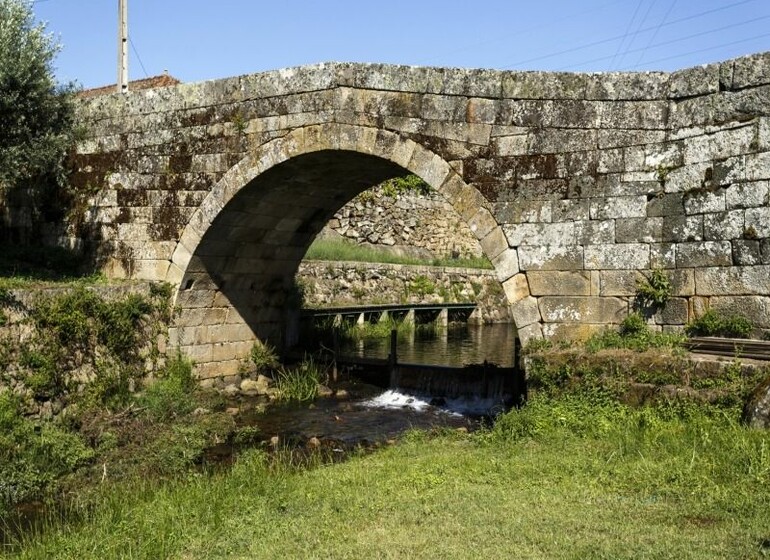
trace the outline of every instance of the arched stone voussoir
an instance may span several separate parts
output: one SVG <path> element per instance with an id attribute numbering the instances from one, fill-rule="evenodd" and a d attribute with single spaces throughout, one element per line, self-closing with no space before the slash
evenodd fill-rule
<path id="1" fill-rule="evenodd" d="M 348 171 L 336 164 L 351 165 L 353 175 L 365 169 L 363 176 L 379 180 L 401 169 L 417 175 L 443 196 L 468 223 L 503 284 L 515 274 L 520 292 L 529 296 L 526 275 L 520 271 L 516 249 L 510 247 L 487 201 L 475 187 L 468 184 L 446 160 L 421 144 L 392 131 L 357 125 L 329 123 L 301 127 L 254 147 L 216 183 L 190 218 L 173 253 L 167 279 L 177 286 L 176 303 L 183 308 L 211 299 L 213 306 L 227 310 L 228 321 L 245 328 L 256 338 L 282 336 L 286 279 L 301 259 L 302 248 L 310 239 L 321 218 L 333 209 L 335 203 L 355 194 L 356 180 L 335 191 L 340 182 L 330 182 L 330 191 L 311 187 L 314 181 L 335 173 L 344 184 Z M 246 359 L 229 346 L 220 349 L 212 338 L 218 352 L 212 351 L 212 361 Z M 525 313 L 521 326 L 532 332 L 540 329 L 531 326 L 534 314 Z M 223 329 L 212 322 L 209 333 L 217 333 Z M 239 348 L 246 348 L 248 342 L 243 336 Z M 292 257 L 284 258 L 290 248 Z"/>

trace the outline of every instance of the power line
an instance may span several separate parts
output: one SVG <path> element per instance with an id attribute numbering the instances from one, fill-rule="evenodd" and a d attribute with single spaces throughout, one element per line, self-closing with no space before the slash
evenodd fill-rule
<path id="1" fill-rule="evenodd" d="M 618 35 L 607 38 L 562 50 L 520 61 L 503 67 L 503 69 L 509 68 L 558 56 L 564 54 L 586 49 L 595 46 L 615 41 L 623 37 L 623 35 Z M 725 10 L 737 6 L 756 1 L 754 0 L 744 0 L 732 3 L 728 5 L 683 17 L 657 26 L 651 26 L 638 31 L 645 32 L 655 29 L 657 27 L 666 27 Z"/>
<path id="2" fill-rule="evenodd" d="M 608 69 L 611 69 L 614 63 L 616 58 L 620 52 L 631 29 L 643 2 L 643 0 L 639 0 L 637 4 L 631 19 L 628 24 L 614 55 L 613 56 Z"/>
<path id="3" fill-rule="evenodd" d="M 766 37 L 770 37 L 770 32 L 751 37 L 730 42 L 721 44 L 706 48 L 661 58 L 646 62 L 645 65 L 669 60 L 682 57 L 718 49 L 725 47 L 747 42 Z M 632 69 L 643 65 L 637 65 L 631 67 Z"/>
<path id="4" fill-rule="evenodd" d="M 129 36 L 129 42 L 133 51 L 136 56 L 139 63 L 145 75 L 145 77 L 149 77 L 149 75 L 145 67 L 137 49 L 136 48 L 134 43 L 130 35 Z"/>
<path id="5" fill-rule="evenodd" d="M 760 21 L 770 19 L 770 15 L 751 19 L 735 23 L 684 36 L 639 48 L 627 51 L 627 55 L 637 52 L 643 52 L 649 48 L 663 46 L 710 34 L 725 30 Z M 569 65 L 561 67 L 557 70 L 565 70 L 609 59 L 612 57 L 608 56 L 599 57 L 579 63 Z M 633 67 L 637 67 L 643 65 L 638 63 Z"/>
<path id="6" fill-rule="evenodd" d="M 644 25 L 647 21 L 650 13 L 657 2 L 657 0 L 653 0 L 648 6 L 646 11 L 641 21 L 634 32 L 630 40 L 627 45 L 625 50 L 618 60 L 618 67 L 622 66 L 623 61 L 625 58 L 640 32 L 640 30 Z"/>
<path id="7" fill-rule="evenodd" d="M 546 28 L 552 27 L 554 23 L 572 19 L 591 13 L 596 12 L 625 1 L 626 0 L 614 0 L 596 7 L 568 14 L 559 18 L 551 20 L 547 23 L 543 23 L 539 25 L 528 27 L 525 31 L 512 33 L 499 36 L 495 38 L 467 45 L 451 51 L 444 52 L 440 54 L 423 60 L 423 64 L 429 63 L 443 57 L 455 54 L 475 48 L 495 43 L 514 35 L 521 37 Z"/>
<path id="8" fill-rule="evenodd" d="M 667 11 L 653 34 L 644 50 L 640 54 L 639 58 L 637 59 L 636 64 L 640 63 L 644 55 L 644 52 L 650 47 L 657 36 L 659 32 L 661 27 L 665 22 L 672 11 L 677 1 L 678 0 L 672 0 Z"/>

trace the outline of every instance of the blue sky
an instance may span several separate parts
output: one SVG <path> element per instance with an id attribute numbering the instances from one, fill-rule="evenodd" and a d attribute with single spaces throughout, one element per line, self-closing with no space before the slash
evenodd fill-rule
<path id="1" fill-rule="evenodd" d="M 770 49 L 770 0 L 423 0 L 375 2 L 344 0 L 309 1 L 291 0 L 128 0 L 131 80 L 159 74 L 165 70 L 185 83 L 324 61 L 378 62 L 422 65 L 532 70 L 604 71 L 617 70 L 674 70 Z M 36 0 L 34 11 L 64 46 L 55 63 L 59 81 L 74 80 L 87 88 L 116 82 L 118 0 Z"/>

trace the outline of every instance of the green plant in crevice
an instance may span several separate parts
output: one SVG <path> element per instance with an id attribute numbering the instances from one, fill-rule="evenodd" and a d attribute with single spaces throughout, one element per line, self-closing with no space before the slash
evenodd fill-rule
<path id="1" fill-rule="evenodd" d="M 636 285 L 636 301 L 639 307 L 663 307 L 670 297 L 672 288 L 669 278 L 661 268 L 654 268 L 650 271 L 650 275 L 644 280 L 637 280 Z"/>

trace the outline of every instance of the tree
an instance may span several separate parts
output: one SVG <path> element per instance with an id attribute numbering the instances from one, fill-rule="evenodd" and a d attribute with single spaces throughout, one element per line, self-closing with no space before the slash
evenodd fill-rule
<path id="1" fill-rule="evenodd" d="M 52 35 L 46 32 L 45 24 L 35 22 L 31 0 L 0 0 L 0 189 L 0 204 L 17 190 L 25 193 L 20 198 L 30 206 L 33 217 L 48 217 L 47 207 L 62 191 L 65 179 L 64 160 L 73 138 L 74 107 L 72 101 L 73 85 L 59 86 L 54 79 L 53 62 L 61 47 Z"/>

